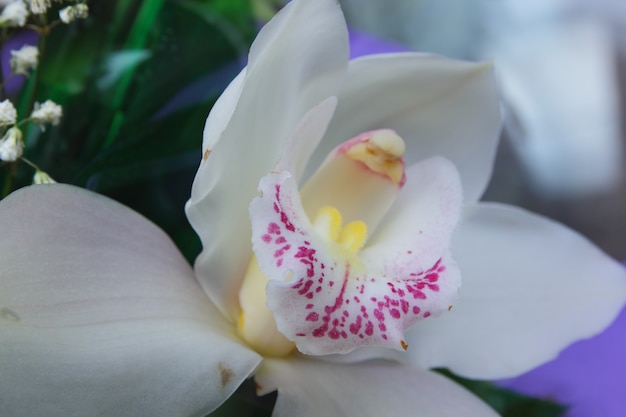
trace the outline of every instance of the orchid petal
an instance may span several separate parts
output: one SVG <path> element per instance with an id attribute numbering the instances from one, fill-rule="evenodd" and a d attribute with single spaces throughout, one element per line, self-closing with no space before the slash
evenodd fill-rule
<path id="1" fill-rule="evenodd" d="M 481 203 L 468 210 L 453 239 L 452 252 L 463 274 L 464 284 L 461 295 L 452 312 L 432 321 L 424 321 L 415 326 L 407 335 L 411 348 L 408 353 L 417 364 L 426 367 L 448 367 L 455 372 L 469 377 L 494 379 L 515 376 L 553 358 L 567 345 L 577 340 L 593 336 L 607 327 L 620 311 L 626 299 L 626 271 L 591 243 L 573 231 L 557 223 L 514 207 L 491 203 Z"/>
<path id="2" fill-rule="evenodd" d="M 407 236 L 419 236 L 419 227 L 423 227 L 427 236 L 441 234 L 449 237 L 460 206 L 460 189 L 456 172 L 451 164 L 440 157 L 422 164 L 413 172 L 423 174 L 422 182 L 415 187 L 428 192 L 426 198 L 413 200 L 424 207 L 411 207 L 418 218 L 422 209 L 425 214 L 425 221 L 416 220 L 409 223 L 388 249 L 382 243 L 371 252 L 381 259 L 367 259 L 365 250 L 362 258 L 317 234 L 303 210 L 294 178 L 287 171 L 273 172 L 262 179 L 259 187 L 260 197 L 255 198 L 249 207 L 253 228 L 253 245 L 261 270 L 271 279 L 267 285 L 267 305 L 274 314 L 278 329 L 288 339 L 294 341 L 301 352 L 311 354 L 346 353 L 360 346 L 386 346 L 398 349 L 407 349 L 402 331 L 417 321 L 445 311 L 456 296 L 460 282 L 459 272 L 443 245 L 439 243 L 437 257 L 422 243 L 416 245 L 418 253 L 411 255 L 412 241 Z M 449 224 L 433 219 L 438 214 L 454 219 Z M 419 254 L 428 252 L 430 263 L 422 263 Z M 406 218 L 407 210 L 400 213 L 400 221 Z M 433 230 L 441 226 L 442 222 L 445 231 Z M 395 252 L 401 247 L 401 257 Z M 440 181 L 439 176 L 447 177 Z"/>
<path id="3" fill-rule="evenodd" d="M 398 198 L 385 219 L 361 253 L 362 259 L 367 260 L 368 267 L 380 270 L 388 270 L 399 264 L 411 263 L 406 269 L 417 270 L 426 270 L 436 263 L 449 247 L 452 233 L 460 218 L 462 199 L 461 180 L 453 164 L 441 157 L 434 157 L 412 165 L 406 172 L 407 180 Z M 454 285 L 457 289 L 460 284 L 460 278 Z"/>
<path id="4" fill-rule="evenodd" d="M 62 185 L 39 185 L 15 192 L 0 203 L 0 252 L 2 268 L 0 286 L 0 414 L 7 416 L 61 415 L 66 416 L 189 416 L 206 414 L 226 399 L 259 363 L 260 357 L 236 341 L 225 321 L 203 293 L 187 263 L 166 235 L 143 217 L 111 200 L 74 187 Z"/>
<path id="5" fill-rule="evenodd" d="M 192 194 L 186 208 L 189 220 L 203 242 L 203 251 L 195 263 L 196 273 L 202 285 L 219 309 L 234 321 L 237 313 L 237 293 L 250 256 L 250 228 L 246 209 L 254 194 L 260 177 L 271 169 L 282 145 L 306 111 L 327 97 L 336 95 L 339 81 L 345 74 L 348 56 L 348 34 L 339 5 L 335 0 L 293 1 L 262 29 L 251 49 L 247 70 L 236 79 L 207 120 L 204 137 L 203 158 L 193 184 Z"/>
<path id="6" fill-rule="evenodd" d="M 407 143 L 406 165 L 434 156 L 442 156 L 452 161 L 460 172 L 466 202 L 478 201 L 490 179 L 501 123 L 498 97 L 491 65 L 450 60 L 436 56 L 411 53 L 399 53 L 363 57 L 350 62 L 348 75 L 338 96 L 339 106 L 327 134 L 331 141 L 324 141 L 316 153 L 314 161 L 321 161 L 338 142 L 351 138 L 364 131 L 387 128 L 395 130 Z"/>
<path id="7" fill-rule="evenodd" d="M 359 416 L 364 417 L 395 417 L 415 415 L 434 417 L 497 417 L 496 413 L 479 399 L 451 381 L 437 374 L 386 361 L 374 361 L 351 365 L 341 364 L 333 364 L 303 359 L 292 359 L 288 360 L 265 360 L 255 377 L 261 394 L 278 389 L 278 396 L 273 415 L 285 417 L 295 416 L 302 417 L 324 416 L 345 417 Z"/>

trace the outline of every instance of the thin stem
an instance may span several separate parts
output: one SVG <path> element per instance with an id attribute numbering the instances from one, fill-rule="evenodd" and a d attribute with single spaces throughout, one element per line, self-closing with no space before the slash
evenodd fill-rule
<path id="1" fill-rule="evenodd" d="M 30 166 L 37 171 L 41 171 L 41 170 L 35 163 L 24 157 L 20 157 L 20 160 L 24 162 L 28 165 Z"/>

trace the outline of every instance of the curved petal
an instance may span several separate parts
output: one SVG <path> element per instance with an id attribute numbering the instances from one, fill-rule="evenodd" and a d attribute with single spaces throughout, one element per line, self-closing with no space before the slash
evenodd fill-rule
<path id="1" fill-rule="evenodd" d="M 611 259 L 583 237 L 557 223 L 514 207 L 491 203 L 481 203 L 470 209 L 455 234 L 452 252 L 462 272 L 464 283 L 461 295 L 452 313 L 435 320 L 418 323 L 407 335 L 413 349 L 408 350 L 412 359 L 421 366 L 430 367 L 445 366 L 459 374 L 474 378 L 503 378 L 517 375 L 553 358 L 571 342 L 598 334 L 616 317 L 626 300 L 626 273 L 621 265 Z"/>
<path id="2" fill-rule="evenodd" d="M 326 135 L 336 141 L 324 141 L 314 157 L 320 162 L 337 143 L 355 136 L 363 131 L 387 128 L 395 130 L 407 143 L 406 161 L 408 165 L 420 160 L 439 155 L 451 160 L 460 172 L 466 201 L 476 201 L 482 194 L 490 177 L 501 124 L 499 104 L 491 64 L 456 61 L 435 56 L 412 53 L 399 53 L 363 57 L 350 62 L 349 71 L 338 97 L 339 104 L 334 118 Z"/>
<path id="3" fill-rule="evenodd" d="M 443 247 L 431 264 L 424 264 L 412 254 L 410 248 L 392 240 L 393 248 L 387 253 L 383 247 L 374 252 L 384 259 L 370 261 L 335 242 L 326 239 L 318 234 L 304 212 L 299 197 L 296 182 L 287 171 L 270 173 L 260 181 L 259 196 L 251 202 L 250 211 L 253 229 L 253 247 L 261 269 L 270 279 L 267 285 L 267 305 L 274 314 L 278 330 L 288 339 L 293 341 L 301 352 L 309 354 L 345 353 L 362 346 L 385 346 L 401 350 L 407 347 L 403 337 L 404 330 L 419 320 L 437 315 L 448 308 L 452 299 L 456 297 L 460 280 L 458 270 Z M 439 190 L 435 185 L 435 206 L 439 203 Z M 399 257 L 395 252 L 399 244 L 403 250 Z M 426 163 L 424 173 L 435 169 Z M 448 240 L 452 227 L 447 227 Z M 427 206 L 425 210 L 442 208 Z M 443 212 L 447 209 L 444 197 Z"/>
<path id="4" fill-rule="evenodd" d="M 194 181 L 191 198 L 187 205 L 187 214 L 190 222 L 202 240 L 203 251 L 196 262 L 196 271 L 201 283 L 216 305 L 232 319 L 236 318 L 237 292 L 251 254 L 249 222 L 247 218 L 247 207 L 254 194 L 260 177 L 268 172 L 276 161 L 280 147 L 292 132 L 297 123 L 309 109 L 327 97 L 336 95 L 339 80 L 345 75 L 348 56 L 348 40 L 347 31 L 339 5 L 335 0 L 301 1 L 293 1 L 263 28 L 252 46 L 245 75 L 241 74 L 227 90 L 227 96 L 208 118 L 204 137 L 203 158 Z"/>
<path id="5" fill-rule="evenodd" d="M 0 356 L 0 413 L 4 416 L 47 415 L 80 416 L 199 416 L 208 413 L 228 397 L 259 363 L 260 357 L 236 341 L 220 313 L 212 306 L 195 279 L 189 266 L 165 234 L 145 218 L 109 199 L 78 188 L 62 185 L 40 185 L 16 191 L 0 203 Z"/>
<path id="6" fill-rule="evenodd" d="M 410 263 L 413 270 L 426 270 L 436 263 L 441 256 L 449 249 L 452 233 L 460 218 L 462 203 L 461 179 L 453 164 L 441 157 L 434 157 L 412 165 L 406 172 L 407 180 L 397 200 L 385 217 L 385 221 L 380 225 L 361 253 L 362 258 L 367 260 L 368 266 L 376 269 L 387 270 L 395 265 Z"/>
<path id="7" fill-rule="evenodd" d="M 626 362 L 623 357 L 626 350 L 626 310 L 624 308 L 612 325 L 601 334 L 588 340 L 581 341 L 573 344 L 561 353 L 558 358 L 515 378 L 503 381 L 498 381 L 499 385 L 536 397 L 548 397 L 562 404 L 568 404 L 568 417 L 623 417 L 626 413 L 626 403 L 624 399 L 624 387 L 626 387 Z"/>
<path id="8" fill-rule="evenodd" d="M 302 359 L 265 360 L 255 377 L 261 394 L 278 389 L 278 396 L 273 416 L 294 417 L 332 416 L 337 417 L 367 416 L 376 417 L 382 416 L 393 417 L 415 416 L 442 417 L 497 417 L 496 413 L 479 399 L 451 381 L 437 374 L 386 361 L 374 361 L 357 364 L 334 364 Z"/>

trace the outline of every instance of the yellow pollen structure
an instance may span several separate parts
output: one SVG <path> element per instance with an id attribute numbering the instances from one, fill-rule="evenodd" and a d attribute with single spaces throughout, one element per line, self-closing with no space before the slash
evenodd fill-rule
<path id="1" fill-rule="evenodd" d="M 356 254 L 364 245 L 367 238 L 367 225 L 361 221 L 353 221 L 342 227 L 342 216 L 337 208 L 330 206 L 323 206 L 318 211 L 313 224 L 317 232 L 329 241 L 335 242 L 344 248 Z"/>
<path id="2" fill-rule="evenodd" d="M 405 152 L 405 143 L 401 137 L 391 130 L 379 130 L 372 133 L 371 137 L 367 140 L 353 146 L 345 152 L 346 156 L 354 160 L 360 161 L 373 171 L 388 176 L 393 182 L 398 183 L 402 182 L 404 171 L 404 165 L 402 159 Z"/>

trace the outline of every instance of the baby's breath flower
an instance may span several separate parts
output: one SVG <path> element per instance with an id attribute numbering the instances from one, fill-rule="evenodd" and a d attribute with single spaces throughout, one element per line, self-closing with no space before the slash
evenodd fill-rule
<path id="1" fill-rule="evenodd" d="M 50 0 L 28 0 L 29 2 L 30 8 L 32 13 L 37 14 L 41 14 L 45 13 L 50 6 L 51 2 Z"/>
<path id="2" fill-rule="evenodd" d="M 88 17 L 89 10 L 87 4 L 78 4 L 76 5 L 68 6 L 59 11 L 59 15 L 60 19 L 63 23 L 69 24 L 76 19 L 84 19 Z"/>
<path id="3" fill-rule="evenodd" d="M 46 100 L 45 102 L 41 103 L 35 103 L 34 109 L 29 118 L 35 123 L 39 125 L 43 130 L 43 123 L 50 123 L 53 125 L 58 125 L 62 116 L 62 107 L 50 100 Z"/>
<path id="4" fill-rule="evenodd" d="M 6 131 L 3 138 L 0 141 L 0 160 L 10 162 L 15 161 L 20 158 L 23 152 L 24 147 L 24 143 L 22 139 L 23 135 L 21 131 L 18 127 L 14 126 Z"/>
<path id="5" fill-rule="evenodd" d="M 25 24 L 29 13 L 26 5 L 23 0 L 14 0 L 7 4 L 2 11 L 0 15 L 0 26 L 13 27 L 23 27 Z"/>
<path id="6" fill-rule="evenodd" d="M 33 184 L 52 184 L 57 182 L 54 179 L 50 177 L 48 173 L 45 172 L 38 169 L 37 169 L 33 177 Z"/>
<path id="7" fill-rule="evenodd" d="M 24 45 L 21 49 L 17 50 L 12 50 L 11 55 L 10 64 L 12 72 L 17 75 L 28 75 L 30 70 L 37 66 L 38 62 L 39 51 L 37 47 L 29 45 Z"/>
<path id="8" fill-rule="evenodd" d="M 10 126 L 16 123 L 17 116 L 17 112 L 13 104 L 10 100 L 6 99 L 0 102 L 0 127 L 5 127 Z"/>

